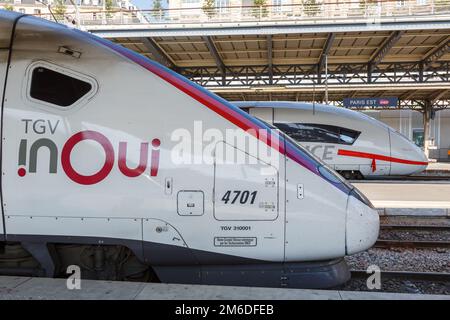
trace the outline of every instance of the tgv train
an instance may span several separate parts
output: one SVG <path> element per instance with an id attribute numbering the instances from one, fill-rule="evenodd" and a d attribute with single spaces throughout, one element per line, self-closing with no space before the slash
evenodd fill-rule
<path id="1" fill-rule="evenodd" d="M 337 171 L 347 179 L 358 179 L 375 177 L 398 176 L 409 175 L 419 173 L 425 170 L 428 164 L 428 159 L 422 150 L 411 141 L 392 128 L 379 121 L 360 112 L 326 105 L 294 102 L 235 102 L 234 104 L 255 116 L 275 126 L 301 144 L 307 149 Z"/>
<path id="2" fill-rule="evenodd" d="M 181 283 L 289 287 L 329 287 L 345 282 L 350 276 L 343 257 L 370 248 L 378 237 L 379 222 L 377 213 L 365 197 L 291 139 L 222 99 L 155 62 L 103 39 L 41 19 L 0 10 L 0 97 L 2 114 L 1 165 L 0 274 L 34 274 L 48 276 L 63 276 L 80 268 L 82 278 L 144 280 Z"/>

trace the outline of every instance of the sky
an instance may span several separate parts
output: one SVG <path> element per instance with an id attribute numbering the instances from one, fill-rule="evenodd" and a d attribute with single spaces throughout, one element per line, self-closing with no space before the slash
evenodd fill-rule
<path id="1" fill-rule="evenodd" d="M 131 0 L 131 2 L 139 8 L 142 9 L 152 9 L 153 5 L 153 0 Z M 162 0 L 162 4 L 163 8 L 167 8 L 167 0 Z"/>

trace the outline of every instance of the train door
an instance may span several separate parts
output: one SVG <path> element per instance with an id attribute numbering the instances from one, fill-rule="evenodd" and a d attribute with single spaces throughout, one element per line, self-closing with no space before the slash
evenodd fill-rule
<path id="1" fill-rule="evenodd" d="M 214 178 L 214 218 L 221 223 L 221 234 L 214 239 L 214 246 L 223 248 L 228 253 L 232 247 L 234 254 L 245 256 L 251 246 L 252 257 L 262 260 L 282 261 L 284 252 L 284 206 L 279 204 L 284 200 L 279 198 L 284 194 L 280 192 L 284 187 L 284 158 L 279 160 L 279 164 L 262 160 L 259 156 L 254 156 L 224 142 L 219 142 L 216 147 L 216 158 Z M 218 150 L 227 154 L 235 154 L 237 162 L 233 163 L 222 162 Z M 277 153 L 277 157 L 284 157 Z"/>
<path id="2" fill-rule="evenodd" d="M 7 61 L 8 56 L 9 52 L 8 48 L 2 48 L 3 42 L 2 44 L 2 40 L 0 37 L 0 104 L 2 108 L 3 106 L 3 101 L 4 83 L 6 79 Z M 0 221 L 0 241 L 4 241 L 4 226 L 3 222 L 4 220 L 3 213 L 3 209 L 1 214 Z M 0 121 L 0 132 L 2 129 L 2 124 Z M 1 175 L 0 178 L 1 179 Z M 1 180 L 0 181 L 1 184 Z"/>
<path id="3" fill-rule="evenodd" d="M 7 65 L 9 53 L 9 49 L 12 31 L 13 17 L 11 17 L 11 21 L 7 19 L 1 20 L 0 25 L 0 107 L 3 108 L 3 102 L 5 85 L 7 73 Z M 3 209 L 0 218 L 0 241 L 4 241 L 5 232 L 4 227 L 4 220 Z M 0 132 L 2 129 L 2 123 L 0 123 Z"/>

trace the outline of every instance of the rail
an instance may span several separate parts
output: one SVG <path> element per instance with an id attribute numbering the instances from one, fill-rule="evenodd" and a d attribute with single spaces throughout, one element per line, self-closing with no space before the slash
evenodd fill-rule
<path id="1" fill-rule="evenodd" d="M 382 271 L 380 275 L 384 278 L 394 279 L 399 278 L 397 279 L 416 280 L 422 281 L 441 282 L 450 282 L 450 273 L 438 272 L 422 272 L 400 271 Z M 351 270 L 351 276 L 357 278 L 361 278 L 366 279 L 370 275 L 364 270 Z"/>
<path id="2" fill-rule="evenodd" d="M 400 225 L 388 224 L 384 224 L 379 227 L 383 230 L 398 231 L 450 231 L 450 225 Z"/>
<path id="3" fill-rule="evenodd" d="M 425 241 L 419 240 L 415 241 L 407 240 L 377 240 L 374 247 L 379 248 L 410 248 L 414 249 L 419 248 L 450 248 L 450 241 Z"/>

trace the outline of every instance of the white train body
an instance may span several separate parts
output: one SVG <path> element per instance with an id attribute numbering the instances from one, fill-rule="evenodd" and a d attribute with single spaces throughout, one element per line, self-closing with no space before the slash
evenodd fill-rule
<path id="1" fill-rule="evenodd" d="M 424 171 L 428 165 L 428 161 L 423 151 L 411 141 L 387 125 L 362 113 L 352 110 L 319 104 L 313 105 L 309 103 L 283 102 L 236 102 L 235 105 L 245 109 L 251 114 L 275 126 L 295 139 L 311 152 L 337 171 L 350 178 L 361 176 L 368 177 L 398 176 L 415 174 Z"/>
<path id="2" fill-rule="evenodd" d="M 49 246 L 55 244 L 77 244 L 101 246 L 124 246 L 130 249 L 141 262 L 151 266 L 161 281 L 170 282 L 301 287 L 334 285 L 347 279 L 349 274 L 342 265 L 342 256 L 364 250 L 372 246 L 378 235 L 378 215 L 367 200 L 292 141 L 279 136 L 278 163 L 269 165 L 256 151 L 226 139 L 214 142 L 195 131 L 199 123 L 205 135 L 209 129 L 224 137 L 229 129 L 242 132 L 250 143 L 269 145 L 261 136 L 243 131 L 250 129 L 271 131 L 262 122 L 169 70 L 124 48 L 85 33 L 32 17 L 0 11 L 0 75 L 2 110 L 2 218 L 0 222 L 0 244 L 19 243 L 37 259 L 47 276 L 54 276 L 59 270 Z M 186 163 L 174 163 L 173 153 L 181 144 L 176 132 L 187 132 L 193 139 Z M 241 164 L 217 162 L 219 148 L 225 147 L 252 158 L 253 162 Z M 316 277 L 304 271 L 303 265 L 313 271 L 316 261 L 329 261 L 320 265 L 322 276 Z M 213 144 L 212 153 L 201 152 Z M 67 247 L 58 257 L 65 260 Z"/>

